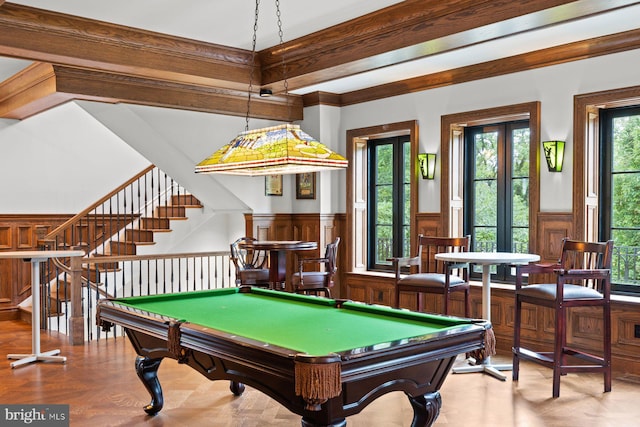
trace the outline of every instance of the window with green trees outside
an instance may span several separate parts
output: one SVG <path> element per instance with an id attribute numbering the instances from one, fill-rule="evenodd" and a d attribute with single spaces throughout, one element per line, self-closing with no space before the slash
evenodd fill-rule
<path id="1" fill-rule="evenodd" d="M 489 125 L 469 127 L 465 129 L 464 140 L 465 145 L 464 150 L 465 183 L 464 192 L 464 231 L 472 237 L 472 250 L 527 253 L 529 249 L 529 202 L 530 132 L 528 120 Z M 507 266 L 492 266 L 493 280 L 509 282 L 513 280 L 513 271 Z M 479 276 L 480 270 L 476 265 L 473 272 L 473 276 Z"/>
<path id="2" fill-rule="evenodd" d="M 375 140 L 370 140 L 368 146 L 368 225 L 368 261 L 367 269 L 372 270 L 391 270 L 391 263 L 386 260 L 391 257 L 403 257 L 410 256 L 410 207 L 411 193 L 410 189 L 411 175 L 411 157 L 410 136 L 406 135 Z"/>

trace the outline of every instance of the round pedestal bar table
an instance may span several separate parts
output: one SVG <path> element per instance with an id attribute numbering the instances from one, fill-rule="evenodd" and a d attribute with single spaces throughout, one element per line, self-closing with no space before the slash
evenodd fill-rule
<path id="1" fill-rule="evenodd" d="M 286 280 L 286 254 L 288 251 L 309 250 L 313 250 L 317 249 L 317 242 L 307 241 L 275 241 L 260 240 L 252 242 L 248 242 L 240 244 L 241 248 L 253 250 L 265 250 L 269 252 L 269 275 L 270 287 L 273 289 L 282 289 L 281 284 L 284 284 Z"/>
<path id="2" fill-rule="evenodd" d="M 482 265 L 482 299 L 483 319 L 491 321 L 491 273 L 490 269 L 492 265 L 507 264 L 526 264 L 530 262 L 536 262 L 540 260 L 540 255 L 524 253 L 498 252 L 455 252 L 453 253 L 442 253 L 434 255 L 436 259 L 449 262 L 467 262 L 473 264 Z M 507 378 L 499 371 L 512 369 L 512 364 L 502 364 L 496 365 L 492 364 L 490 356 L 487 356 L 483 362 L 477 365 L 454 367 L 452 371 L 455 373 L 460 373 L 481 372 L 489 374 L 503 381 Z"/>
<path id="3" fill-rule="evenodd" d="M 66 357 L 62 356 L 56 356 L 60 353 L 59 349 L 41 352 L 40 347 L 40 263 L 51 258 L 64 258 L 69 257 L 84 256 L 85 252 L 81 250 L 56 250 L 52 251 L 30 251 L 0 252 L 0 258 L 16 258 L 31 262 L 32 313 L 32 353 L 28 354 L 8 354 L 7 359 L 19 359 L 9 365 L 13 368 L 33 362 L 41 361 L 58 362 L 66 363 Z"/>

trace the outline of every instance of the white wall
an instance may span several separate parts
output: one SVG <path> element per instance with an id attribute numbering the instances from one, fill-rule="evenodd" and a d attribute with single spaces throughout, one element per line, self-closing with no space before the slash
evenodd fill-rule
<path id="1" fill-rule="evenodd" d="M 10 120 L 0 120 L 0 177 L 5 183 L 0 194 L 0 214 L 76 214 L 148 166 L 151 159 L 140 154 L 120 137 L 87 112 L 87 104 L 71 102 L 22 121 Z M 244 234 L 244 218 L 236 212 L 228 212 L 222 209 L 216 213 L 210 205 L 203 209 L 187 209 L 188 221 L 172 221 L 172 233 L 156 233 L 158 244 L 143 248 L 140 253 L 182 252 L 228 250 L 230 241 Z M 156 136 L 148 140 L 156 148 L 151 150 L 164 155 L 151 157 L 179 159 L 180 143 L 175 150 L 169 145 L 162 145 Z M 131 125 L 132 133 L 140 132 L 142 127 L 139 122 Z M 172 163 L 164 159 L 163 163 L 173 170 Z M 190 174 L 193 174 L 193 164 L 190 164 Z M 97 104 L 105 107 L 111 104 Z"/>
<path id="2" fill-rule="evenodd" d="M 316 177 L 316 200 L 294 200 L 292 213 L 322 213 L 345 212 L 346 208 L 346 169 L 317 172 Z M 346 151 L 344 147 L 344 136 L 341 132 L 340 122 L 341 118 L 341 111 L 339 107 L 318 105 L 304 109 L 304 119 L 300 124 L 301 128 L 326 146 L 341 155 L 346 156 Z M 295 196 L 295 179 L 292 179 L 291 191 Z"/>
<path id="3" fill-rule="evenodd" d="M 167 233 L 163 232 L 154 233 L 154 245 L 142 245 L 137 247 L 137 254 L 142 255 L 170 253 L 183 253 L 217 251 L 229 251 L 229 243 L 244 235 L 244 217 L 236 213 L 220 212 L 215 212 L 210 208 L 187 208 L 186 213 L 188 220 L 171 220 L 171 232 Z"/>
<path id="4" fill-rule="evenodd" d="M 4 121 L 0 129 L 0 179 L 3 183 L 0 198 L 0 213 L 54 213 L 73 214 L 80 211 L 149 165 L 149 161 L 91 117 L 74 103 L 68 103 L 51 110 L 21 121 Z"/>
<path id="5" fill-rule="evenodd" d="M 229 243 L 245 235 L 244 212 L 290 211 L 290 197 L 264 197 L 264 177 L 244 177 L 195 173 L 195 165 L 235 137 L 237 133 L 244 130 L 245 118 L 144 106 L 121 104 L 116 105 L 82 101 L 80 106 L 178 182 L 206 206 L 200 214 L 191 209 L 187 210 L 189 222 L 171 221 L 174 232 L 167 235 L 157 234 L 157 244 L 144 249 L 147 253 L 229 250 Z M 250 120 L 251 128 L 268 126 L 274 124 L 264 121 Z"/>
<path id="6" fill-rule="evenodd" d="M 343 108 L 340 125 L 342 142 L 344 147 L 346 130 L 351 129 L 417 119 L 420 127 L 420 152 L 439 152 L 440 130 L 440 117 L 444 115 L 533 101 L 541 101 L 541 140 L 560 139 L 567 141 L 565 163 L 562 173 L 549 173 L 544 166 L 541 173 L 541 211 L 569 212 L 572 208 L 573 96 L 610 89 L 640 85 L 640 51 L 636 50 L 606 56 L 471 82 L 359 104 Z M 440 188 L 440 156 L 438 156 L 437 176 L 435 181 L 421 181 L 419 189 L 419 212 L 439 212 Z"/>

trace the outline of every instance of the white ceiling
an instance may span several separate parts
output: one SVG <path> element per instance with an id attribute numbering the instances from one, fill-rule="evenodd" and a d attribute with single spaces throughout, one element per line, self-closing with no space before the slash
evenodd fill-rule
<path id="1" fill-rule="evenodd" d="M 251 50 L 255 3 L 249 0 L 183 0 L 179 2 L 164 0 L 114 0 L 107 2 L 68 0 L 15 0 L 14 3 L 40 8 L 218 44 Z M 294 93 L 303 94 L 319 90 L 328 92 L 341 93 L 408 78 L 459 67 L 598 36 L 636 29 L 640 20 L 640 3 L 619 10 L 517 34 L 510 37 L 492 40 L 492 31 L 513 23 L 506 21 L 472 30 L 481 42 L 471 46 L 380 69 L 357 75 L 299 89 Z M 399 2 L 386 0 L 280 0 L 284 42 L 388 6 Z M 264 0 L 260 3 L 257 40 L 257 50 L 278 44 L 279 40 L 274 1 Z M 0 57 L 0 81 L 12 75 L 30 63 L 27 61 Z M 455 45 L 455 36 L 437 40 L 438 46 L 433 46 L 434 51 L 442 50 L 448 43 Z M 535 18 L 525 16 L 517 19 L 522 23 Z M 562 11 L 556 10 L 557 20 L 563 20 Z"/>

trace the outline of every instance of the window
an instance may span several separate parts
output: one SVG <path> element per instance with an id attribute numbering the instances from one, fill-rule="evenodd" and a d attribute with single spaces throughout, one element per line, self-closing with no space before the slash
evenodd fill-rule
<path id="1" fill-rule="evenodd" d="M 371 241 L 369 207 L 376 206 L 369 201 L 370 194 L 369 177 L 372 169 L 376 169 L 378 165 L 369 159 L 370 147 L 374 141 L 399 137 L 404 138 L 408 141 L 409 161 L 410 178 L 409 189 L 405 194 L 403 200 L 411 200 L 404 208 L 409 211 L 410 237 L 411 245 L 415 244 L 418 229 L 416 224 L 418 200 L 418 182 L 419 173 L 416 160 L 418 152 L 418 140 L 419 128 L 416 120 L 389 123 L 362 128 L 348 130 L 346 135 L 347 143 L 347 156 L 348 162 L 346 192 L 347 196 L 345 245 L 348 249 L 345 269 L 351 273 L 366 274 L 369 269 L 371 254 L 375 246 Z M 368 295 L 349 285 L 348 292 L 349 298 L 375 303 L 390 303 L 383 294 Z M 376 258 L 381 260 L 385 255 L 375 254 Z M 388 268 L 392 267 L 381 263 L 379 268 Z"/>
<path id="2" fill-rule="evenodd" d="M 464 199 L 464 232 L 472 236 L 472 250 L 481 251 L 501 251 L 525 253 L 529 252 L 529 183 L 530 161 L 530 130 L 528 121 L 517 121 L 500 124 L 469 127 L 464 130 L 464 180 L 465 184 Z M 513 279 L 512 271 L 506 266 L 493 266 L 493 270 L 496 280 L 509 281 Z"/>
<path id="3" fill-rule="evenodd" d="M 640 292 L 640 106 L 603 109 L 600 115 L 600 183 L 599 240 L 613 239 L 615 243 L 612 267 L 613 271 L 612 276 L 613 290 L 621 292 Z"/>
<path id="4" fill-rule="evenodd" d="M 409 256 L 410 252 L 411 210 L 411 148 L 409 135 L 374 140 L 370 140 L 368 146 L 368 163 L 369 167 L 368 182 L 368 252 L 368 259 L 367 266 L 369 270 L 380 270 L 389 269 L 391 265 L 386 259 L 395 256 Z"/>

